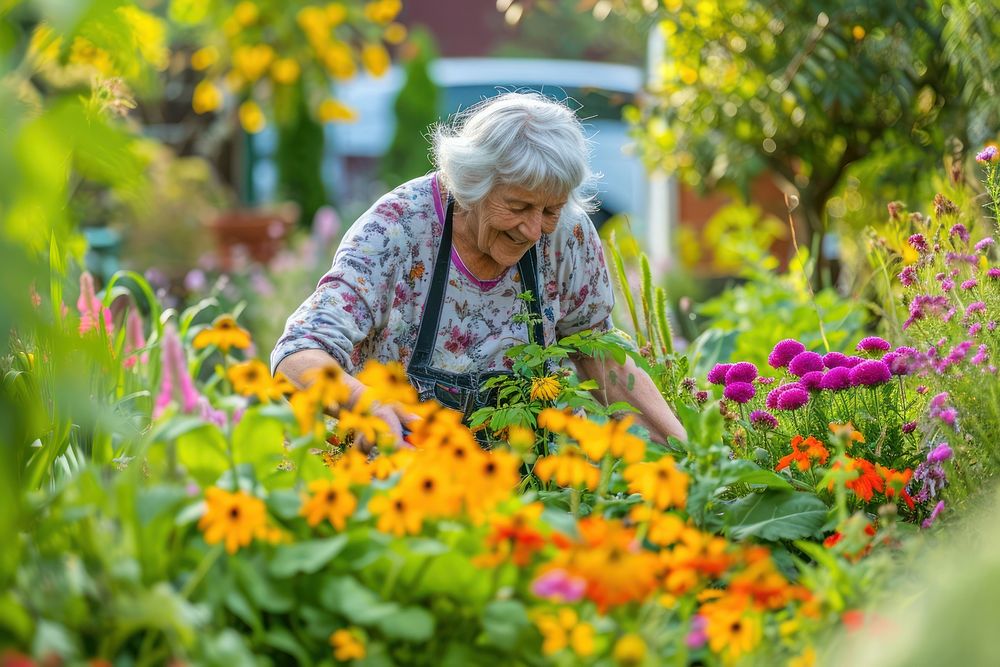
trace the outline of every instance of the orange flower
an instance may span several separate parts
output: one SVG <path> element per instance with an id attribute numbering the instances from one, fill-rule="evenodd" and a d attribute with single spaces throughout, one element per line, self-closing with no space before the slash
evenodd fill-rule
<path id="1" fill-rule="evenodd" d="M 876 464 L 876 470 L 878 474 L 882 476 L 885 481 L 885 494 L 887 498 L 892 498 L 897 495 L 900 495 L 911 511 L 915 504 L 912 498 L 906 490 L 906 486 L 911 480 L 913 473 L 912 469 L 907 469 L 901 472 Z"/>
<path id="2" fill-rule="evenodd" d="M 230 493 L 216 487 L 211 487 L 206 491 L 205 500 L 208 509 L 199 521 L 198 526 L 203 532 L 206 543 L 213 544 L 225 541 L 226 552 L 233 554 L 240 548 L 249 545 L 253 539 L 266 525 L 266 512 L 264 504 L 261 500 L 241 491 Z"/>
<path id="3" fill-rule="evenodd" d="M 340 629 L 331 634 L 329 641 L 334 650 L 334 657 L 337 661 L 344 662 L 363 659 L 366 654 L 366 650 L 365 645 L 359 631 L 346 629 Z"/>
<path id="4" fill-rule="evenodd" d="M 388 495 L 376 495 L 369 503 L 368 508 L 373 515 L 377 517 L 376 528 L 381 532 L 393 534 L 400 538 L 408 534 L 416 535 L 420 533 L 424 517 L 423 513 L 414 501 L 406 497 L 397 486 Z"/>
<path id="5" fill-rule="evenodd" d="M 337 364 L 331 364 L 326 365 L 306 370 L 303 374 L 303 379 L 307 386 L 306 392 L 313 396 L 325 407 L 339 406 L 347 403 L 350 397 L 350 390 L 344 379 L 344 372 Z"/>
<path id="6" fill-rule="evenodd" d="M 357 500 L 350 491 L 346 480 L 335 479 L 333 480 L 317 480 L 310 483 L 309 488 L 313 495 L 306 500 L 301 507 L 300 514 L 304 516 L 311 527 L 320 523 L 324 518 L 329 520 L 337 530 L 344 530 L 346 526 L 346 519 L 353 514 L 357 506 Z"/>
<path id="7" fill-rule="evenodd" d="M 665 455 L 655 462 L 636 463 L 626 467 L 623 476 L 630 492 L 639 493 L 644 499 L 655 507 L 662 510 L 672 507 L 683 508 L 686 503 L 688 486 L 690 479 L 687 474 L 677 469 L 675 460 L 670 456 Z"/>
<path id="8" fill-rule="evenodd" d="M 875 491 L 881 492 L 885 489 L 883 478 L 877 473 L 873 464 L 867 460 L 845 456 L 847 463 L 843 468 L 846 472 L 853 474 L 853 478 L 846 482 L 846 487 L 865 502 L 870 502 Z M 840 461 L 836 461 L 833 466 L 832 470 L 838 470 L 842 468 Z M 834 484 L 831 480 L 828 486 L 829 491 L 833 489 Z"/>
<path id="9" fill-rule="evenodd" d="M 401 364 L 394 362 L 384 364 L 374 361 L 369 361 L 357 375 L 357 379 L 366 386 L 362 401 L 377 401 L 383 403 L 397 403 L 405 405 L 417 403 L 417 395 L 415 390 L 409 382 L 406 373 Z"/>
<path id="10" fill-rule="evenodd" d="M 534 473 L 540 480 L 547 482 L 554 478 L 558 485 L 567 487 L 596 489 L 600 478 L 600 472 L 582 454 L 579 449 L 566 447 L 556 455 L 542 457 L 537 460 L 534 467 Z"/>
<path id="11" fill-rule="evenodd" d="M 849 443 L 854 442 L 865 443 L 864 435 L 854 428 L 853 423 L 849 422 L 843 424 L 830 422 L 828 426 L 833 436 L 844 437 Z"/>
<path id="12" fill-rule="evenodd" d="M 542 549 L 546 543 L 545 537 L 536 528 L 543 507 L 539 502 L 519 507 L 512 516 L 498 516 L 491 519 L 491 530 L 484 543 L 491 550 L 476 559 L 476 564 L 482 567 L 494 567 L 509 560 L 519 567 L 525 567 L 530 564 L 533 555 Z"/>
<path id="13" fill-rule="evenodd" d="M 254 359 L 231 366 L 228 371 L 228 376 L 233 386 L 234 391 L 243 396 L 256 396 L 261 403 L 267 403 L 280 398 L 287 393 L 291 393 L 294 389 L 287 379 L 281 374 L 272 377 L 266 365 L 259 360 Z"/>
<path id="14" fill-rule="evenodd" d="M 659 564 L 657 556 L 652 552 L 642 548 L 633 529 L 622 526 L 620 522 L 607 521 L 598 517 L 588 517 L 580 521 L 578 526 L 582 540 L 567 555 L 566 562 L 561 564 L 568 572 L 587 581 L 585 596 L 596 604 L 600 612 L 603 613 L 610 607 L 646 599 L 656 587 Z"/>
<path id="15" fill-rule="evenodd" d="M 192 344 L 195 349 L 202 349 L 210 345 L 215 345 L 224 353 L 228 352 L 230 348 L 245 349 L 249 348 L 251 344 L 251 338 L 248 331 L 238 326 L 234 317 L 228 314 L 224 314 L 215 319 L 211 327 L 202 330 L 195 337 Z"/>
<path id="16" fill-rule="evenodd" d="M 470 468 L 469 484 L 462 486 L 466 509 L 474 521 L 478 522 L 486 511 L 490 510 L 498 503 L 507 498 L 513 493 L 520 478 L 521 458 L 502 450 L 494 450 L 483 456 L 478 457 Z"/>
<path id="17" fill-rule="evenodd" d="M 811 436 L 804 438 L 800 435 L 796 435 L 791 442 L 792 453 L 781 458 L 774 470 L 779 471 L 794 463 L 800 471 L 807 471 L 815 462 L 822 466 L 829 460 L 829 452 L 820 441 Z"/>
<path id="18" fill-rule="evenodd" d="M 755 649 L 763 636 L 760 615 L 745 608 L 745 602 L 739 598 L 723 598 L 715 602 L 703 605 L 698 612 L 707 619 L 706 631 L 709 647 L 713 652 L 721 655 L 726 662 L 732 663 Z"/>
<path id="19" fill-rule="evenodd" d="M 567 423 L 566 430 L 580 445 L 590 459 L 596 462 L 601 460 L 608 451 L 614 456 L 622 459 L 629 463 L 641 461 L 645 453 L 645 442 L 627 431 L 634 421 L 634 416 L 629 415 L 620 420 L 612 419 L 603 424 L 596 424 L 588 420 L 574 418 Z"/>
<path id="20" fill-rule="evenodd" d="M 424 464 L 409 468 L 404 475 L 398 487 L 401 493 L 413 502 L 417 503 L 423 513 L 428 516 L 439 517 L 448 517 L 453 516 L 458 512 L 460 505 L 460 498 L 458 491 L 447 473 L 441 469 Z"/>

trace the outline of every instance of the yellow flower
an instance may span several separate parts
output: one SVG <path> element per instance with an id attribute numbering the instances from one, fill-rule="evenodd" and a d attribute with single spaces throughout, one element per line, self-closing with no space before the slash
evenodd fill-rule
<path id="1" fill-rule="evenodd" d="M 341 455 L 333 460 L 329 467 L 332 469 L 335 477 L 344 478 L 348 484 L 362 486 L 369 484 L 372 478 L 373 468 L 368 464 L 366 456 L 356 449 L 350 447 Z"/>
<path id="2" fill-rule="evenodd" d="M 346 403 L 350 397 L 350 389 L 344 381 L 344 371 L 337 365 L 332 363 L 327 365 L 309 369 L 303 373 L 303 380 L 307 385 L 307 391 L 318 399 L 322 405 L 327 407 L 340 405 Z"/>
<path id="3" fill-rule="evenodd" d="M 299 63 L 294 58 L 279 58 L 273 64 L 271 68 L 271 76 L 274 81 L 280 84 L 289 85 L 298 80 L 301 70 Z"/>
<path id="4" fill-rule="evenodd" d="M 214 345 L 224 352 L 228 352 L 230 348 L 247 349 L 251 344 L 251 338 L 249 332 L 238 325 L 233 315 L 225 314 L 214 319 L 211 327 L 201 330 L 194 339 L 192 344 L 195 349 L 202 349 L 210 345 Z"/>
<path id="5" fill-rule="evenodd" d="M 384 403 L 394 403 L 409 404 L 417 402 L 417 395 L 415 390 L 409 382 L 406 373 L 401 364 L 397 362 L 383 363 L 369 361 L 357 375 L 357 379 L 367 387 L 363 397 L 365 401 L 376 401 Z"/>
<path id="6" fill-rule="evenodd" d="M 328 519 L 337 530 L 344 530 L 346 526 L 346 519 L 353 514 L 357 506 L 357 500 L 350 491 L 346 480 L 333 479 L 335 480 L 317 480 L 310 483 L 309 488 L 312 494 L 302 505 L 300 514 L 305 517 L 310 526 L 316 526 L 324 519 Z"/>
<path id="7" fill-rule="evenodd" d="M 383 37 L 386 42 L 390 44 L 397 45 L 405 41 L 408 34 L 407 29 L 403 24 L 394 22 L 387 26 L 384 32 Z"/>
<path id="8" fill-rule="evenodd" d="M 228 371 L 228 376 L 233 385 L 233 389 L 242 396 L 256 396 L 261 403 L 266 403 L 281 398 L 283 394 L 293 392 L 293 387 L 283 375 L 272 377 L 266 365 L 259 360 L 255 359 L 233 365 Z"/>
<path id="9" fill-rule="evenodd" d="M 299 426 L 301 435 L 311 434 L 317 438 L 321 438 L 325 432 L 325 425 L 322 415 L 321 404 L 317 396 L 308 392 L 295 392 L 290 399 L 290 404 Z"/>
<path id="10" fill-rule="evenodd" d="M 328 98 L 321 102 L 318 111 L 319 120 L 324 123 L 331 122 L 355 122 L 357 119 L 357 114 L 355 110 L 348 106 L 337 100 Z"/>
<path id="11" fill-rule="evenodd" d="M 367 71 L 374 77 L 381 77 L 388 71 L 390 64 L 390 56 L 384 47 L 378 43 L 369 43 L 364 45 L 361 56 L 362 63 Z"/>
<path id="12" fill-rule="evenodd" d="M 196 85 L 192 99 L 192 108 L 198 114 L 202 114 L 214 111 L 221 107 L 223 99 L 222 93 L 214 83 L 207 80 L 203 80 Z"/>
<path id="13" fill-rule="evenodd" d="M 507 436 L 507 441 L 513 450 L 523 452 L 533 447 L 536 439 L 534 431 L 529 428 L 518 426 L 513 426 L 508 429 Z"/>
<path id="14" fill-rule="evenodd" d="M 792 658 L 788 663 L 788 667 L 814 667 L 817 662 L 817 658 L 815 650 L 812 646 L 807 646 L 805 650 L 798 656 Z"/>
<path id="15" fill-rule="evenodd" d="M 167 25 L 165 21 L 153 14 L 132 6 L 126 6 L 116 9 L 123 17 L 131 30 L 132 41 L 144 59 L 158 70 L 165 70 L 169 62 L 170 53 L 167 44 Z"/>
<path id="16" fill-rule="evenodd" d="M 28 51 L 38 62 L 52 62 L 59 59 L 62 41 L 62 38 L 57 35 L 52 28 L 45 24 L 40 24 L 35 29 L 30 40 Z"/>
<path id="17" fill-rule="evenodd" d="M 594 653 L 594 630 L 593 626 L 587 623 L 581 623 L 572 628 L 570 633 L 569 644 L 574 653 L 581 657 L 588 657 Z"/>
<path id="18" fill-rule="evenodd" d="M 230 493 L 216 487 L 211 487 L 206 492 L 206 511 L 199 521 L 198 526 L 203 532 L 206 543 L 215 544 L 224 541 L 227 552 L 233 554 L 241 547 L 249 545 L 255 536 L 266 524 L 266 513 L 264 503 L 259 499 L 242 492 Z"/>
<path id="19" fill-rule="evenodd" d="M 330 27 L 336 27 L 345 21 L 347 17 L 347 10 L 345 6 L 339 2 L 335 2 L 327 5 L 325 8 L 325 15 Z"/>
<path id="20" fill-rule="evenodd" d="M 353 660 L 360 660 L 364 658 L 366 654 L 366 649 L 359 632 L 346 629 L 341 629 L 334 632 L 330 637 L 330 642 L 333 647 L 335 659 L 342 662 L 347 662 Z"/>
<path id="21" fill-rule="evenodd" d="M 455 515 L 458 511 L 460 506 L 460 497 L 454 484 L 444 470 L 434 467 L 424 466 L 408 469 L 399 485 L 402 493 L 408 498 L 417 503 L 425 514 L 436 517 L 447 517 Z"/>
<path id="22" fill-rule="evenodd" d="M 255 134 L 263 130 L 266 124 L 266 120 L 262 111 L 257 103 L 251 100 L 240 105 L 239 110 L 239 117 L 241 124 L 246 131 L 251 134 Z"/>
<path id="23" fill-rule="evenodd" d="M 386 24 L 392 21 L 398 15 L 402 8 L 402 2 L 399 0 L 375 0 L 377 1 L 367 3 L 364 8 L 365 15 L 370 21 L 381 24 Z"/>
<path id="24" fill-rule="evenodd" d="M 530 400 L 552 401 L 556 399 L 562 391 L 562 386 L 557 377 L 553 375 L 549 375 L 541 378 L 533 378 L 530 393 Z"/>
<path id="25" fill-rule="evenodd" d="M 547 408 L 540 412 L 538 418 L 538 424 L 540 428 L 546 429 L 556 433 L 563 433 L 567 426 L 577 419 L 564 410 L 558 410 L 554 408 Z"/>
<path id="26" fill-rule="evenodd" d="M 706 633 L 711 651 L 721 655 L 728 662 L 735 662 L 740 656 L 748 654 L 758 645 L 762 635 L 760 622 L 756 614 L 748 613 L 736 606 L 727 605 L 724 601 L 712 605 L 712 611 L 701 608 L 707 619 Z"/>
<path id="27" fill-rule="evenodd" d="M 634 667 L 640 665 L 645 658 L 647 648 L 645 643 L 639 635 L 633 633 L 629 633 L 621 637 L 616 643 L 613 650 L 613 657 L 617 664 L 623 667 Z"/>
<path id="28" fill-rule="evenodd" d="M 597 424 L 586 419 L 573 419 L 568 422 L 566 429 L 569 435 L 575 439 L 591 460 L 600 461 L 608 451 L 614 456 L 631 463 L 642 460 L 645 453 L 645 443 L 638 437 L 628 433 L 628 429 L 634 421 L 634 417 L 630 415 L 620 420 L 612 419 L 603 424 Z"/>
<path id="29" fill-rule="evenodd" d="M 865 37 L 866 33 L 865 28 L 859 25 L 855 25 L 852 29 L 852 35 L 856 41 L 861 41 Z"/>
<path id="30" fill-rule="evenodd" d="M 377 517 L 376 528 L 380 531 L 402 537 L 408 534 L 419 534 L 422 526 L 423 514 L 415 501 L 405 496 L 397 486 L 387 495 L 376 495 L 369 503 L 368 508 L 373 515 Z"/>
<path id="31" fill-rule="evenodd" d="M 390 428 L 385 421 L 364 409 L 354 410 L 342 408 L 338 415 L 337 431 L 338 435 L 345 436 L 349 433 L 354 433 L 355 437 L 362 437 L 367 443 L 376 444 L 389 440 L 392 436 Z"/>
<path id="32" fill-rule="evenodd" d="M 351 49 L 347 45 L 342 42 L 337 41 L 327 45 L 319 55 L 325 67 L 330 74 L 336 78 L 341 79 L 350 79 L 356 74 L 356 67 Z"/>
<path id="33" fill-rule="evenodd" d="M 267 71 L 274 59 L 274 50 L 270 45 L 264 44 L 238 46 L 232 54 L 233 68 L 239 73 L 242 78 L 251 83 L 257 80 Z"/>
<path id="34" fill-rule="evenodd" d="M 240 25 L 246 27 L 256 22 L 259 17 L 259 9 L 256 4 L 247 0 L 244 0 L 236 5 L 233 11 L 233 17 Z"/>
<path id="35" fill-rule="evenodd" d="M 321 8 L 314 6 L 306 6 L 299 11 L 296 16 L 296 20 L 301 29 L 305 32 L 310 41 L 318 41 L 326 37 L 331 27 L 328 21 L 326 12 Z"/>
<path id="36" fill-rule="evenodd" d="M 540 480 L 545 481 L 555 478 L 557 484 L 564 487 L 585 487 L 591 489 L 596 489 L 600 475 L 599 470 L 589 463 L 579 450 L 574 448 L 564 448 L 560 453 L 554 456 L 547 456 L 539 458 L 536 462 L 534 468 L 534 473 Z"/>
<path id="37" fill-rule="evenodd" d="M 687 474 L 677 469 L 675 461 L 669 456 L 664 456 L 658 461 L 632 464 L 625 469 L 623 476 L 630 492 L 641 494 L 644 499 L 655 507 L 662 510 L 671 507 L 683 508 L 686 503 L 689 478 Z"/>
<path id="38" fill-rule="evenodd" d="M 199 49 L 194 52 L 191 57 L 191 64 L 192 68 L 198 71 L 202 71 L 209 68 L 218 61 L 219 53 L 217 48 L 211 45 Z"/>

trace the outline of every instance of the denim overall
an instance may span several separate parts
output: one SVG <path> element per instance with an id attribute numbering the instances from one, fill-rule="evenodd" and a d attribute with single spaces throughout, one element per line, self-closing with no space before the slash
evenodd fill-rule
<path id="1" fill-rule="evenodd" d="M 448 279 L 452 240 L 454 200 L 449 196 L 442 238 L 434 266 L 431 285 L 425 302 L 416 344 L 407 371 L 410 382 L 416 389 L 421 400 L 436 400 L 445 406 L 461 412 L 466 423 L 475 410 L 497 403 L 496 390 L 482 389 L 482 384 L 491 377 L 511 375 L 508 371 L 498 371 L 459 373 L 432 368 L 431 361 L 440 324 L 441 309 Z M 534 298 L 529 302 L 529 308 L 537 317 L 534 327 L 534 341 L 544 345 L 544 336 L 541 319 L 540 295 L 537 282 L 537 248 L 533 246 L 521 258 L 517 265 L 525 291 L 531 291 Z"/>

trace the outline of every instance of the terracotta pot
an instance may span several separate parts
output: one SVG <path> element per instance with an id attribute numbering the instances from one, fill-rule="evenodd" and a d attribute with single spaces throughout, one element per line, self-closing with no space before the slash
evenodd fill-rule
<path id="1" fill-rule="evenodd" d="M 270 262 L 283 246 L 285 239 L 296 224 L 300 212 L 296 204 L 286 204 L 270 209 L 234 209 L 223 212 L 206 223 L 213 233 L 220 267 L 227 272 L 237 268 L 241 256 L 263 264 Z"/>

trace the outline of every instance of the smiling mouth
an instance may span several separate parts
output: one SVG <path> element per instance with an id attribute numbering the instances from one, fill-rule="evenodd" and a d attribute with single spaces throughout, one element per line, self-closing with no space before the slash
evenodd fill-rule
<path id="1" fill-rule="evenodd" d="M 529 243 L 529 241 L 525 239 L 524 240 L 520 240 L 514 237 L 508 232 L 504 232 L 505 236 L 507 236 L 514 244 L 519 245 L 525 245 Z"/>

